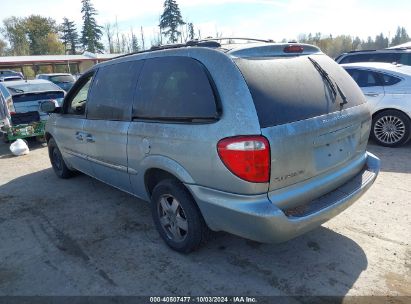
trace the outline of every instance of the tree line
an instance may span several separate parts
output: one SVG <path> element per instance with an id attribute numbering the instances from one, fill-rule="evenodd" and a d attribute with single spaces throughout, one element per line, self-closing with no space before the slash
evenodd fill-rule
<path id="1" fill-rule="evenodd" d="M 298 37 L 298 41 L 303 43 L 313 44 L 321 48 L 320 49 L 325 53 L 333 58 L 344 52 L 352 51 L 365 50 L 384 49 L 389 47 L 399 45 L 411 41 L 411 40 L 405 28 L 399 26 L 396 31 L 392 39 L 381 33 L 374 38 L 370 36 L 365 40 L 359 39 L 361 38 L 347 35 L 341 35 L 334 37 L 331 35 L 323 35 L 319 32 L 314 34 L 303 34 Z M 285 38 L 283 42 L 287 41 Z"/>
<path id="2" fill-rule="evenodd" d="M 24 18 L 12 16 L 4 20 L 0 32 L 4 39 L 0 39 L 0 56 L 11 55 L 15 56 L 24 55 L 71 54 L 77 54 L 86 51 L 94 53 L 101 53 L 105 51 L 109 53 L 123 53 L 134 52 L 162 44 L 169 43 L 185 42 L 194 39 L 201 39 L 201 30 L 196 30 L 193 23 L 183 19 L 177 0 L 164 0 L 163 11 L 159 19 L 158 30 L 152 34 L 149 42 L 146 41 L 145 35 L 142 25 L 136 33 L 132 27 L 129 31 L 120 31 L 117 21 L 111 23 L 107 23 L 103 26 L 99 25 L 96 20 L 98 13 L 90 0 L 81 0 L 82 27 L 79 32 L 74 21 L 64 17 L 60 25 L 53 18 L 36 15 L 32 15 Z M 392 38 L 387 37 L 382 33 L 373 38 L 369 37 L 365 40 L 347 35 L 332 36 L 319 33 L 311 34 L 301 34 L 298 38 L 299 42 L 317 45 L 329 56 L 334 57 L 343 52 L 368 49 L 381 49 L 411 41 L 405 27 L 398 27 L 395 34 Z M 221 37 L 223 33 L 216 33 L 216 37 Z M 106 46 L 102 42 L 103 36 L 106 40 Z M 283 42 L 290 41 L 284 38 Z"/>

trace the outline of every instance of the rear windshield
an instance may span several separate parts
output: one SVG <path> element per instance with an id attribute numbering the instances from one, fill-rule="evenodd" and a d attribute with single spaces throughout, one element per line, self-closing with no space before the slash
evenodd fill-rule
<path id="1" fill-rule="evenodd" d="M 7 85 L 7 87 L 11 94 L 14 95 L 18 94 L 34 92 L 49 91 L 62 90 L 54 84 L 52 83 L 29 83 L 23 82 L 20 84 Z"/>
<path id="2" fill-rule="evenodd" d="M 301 57 L 283 58 L 243 58 L 235 60 L 246 81 L 253 99 L 261 127 L 263 128 L 297 121 L 319 116 L 340 110 L 340 101 L 339 96 L 334 100 L 327 84 L 310 61 L 306 55 Z M 340 87 L 347 97 L 348 102 L 343 108 L 355 106 L 363 102 L 364 100 L 358 87 L 348 74 L 336 63 L 330 58 L 324 55 L 311 55 Z"/>
<path id="3" fill-rule="evenodd" d="M 62 92 L 42 92 L 40 93 L 31 93 L 18 95 L 14 95 L 13 98 L 13 102 L 16 103 L 21 102 L 34 101 L 55 100 L 60 101 L 60 99 L 64 98 L 64 93 Z"/>
<path id="4" fill-rule="evenodd" d="M 55 83 L 71 83 L 75 81 L 74 77 L 70 75 L 60 75 L 56 76 L 52 76 L 48 79 L 51 79 L 49 80 Z"/>

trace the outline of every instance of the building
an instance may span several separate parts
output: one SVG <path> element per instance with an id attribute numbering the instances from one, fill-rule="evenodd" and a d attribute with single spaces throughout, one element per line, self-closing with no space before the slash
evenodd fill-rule
<path id="1" fill-rule="evenodd" d="M 9 69 L 22 72 L 26 78 L 33 78 L 40 73 L 70 73 L 75 74 L 82 73 L 94 65 L 100 62 L 112 59 L 113 58 L 119 56 L 119 54 L 95 54 L 86 52 L 81 55 L 44 55 L 22 56 L 6 56 L 0 57 L 0 70 Z"/>
<path id="2" fill-rule="evenodd" d="M 387 49 L 405 48 L 410 48 L 411 50 L 411 42 L 409 42 L 395 46 L 393 46 Z"/>

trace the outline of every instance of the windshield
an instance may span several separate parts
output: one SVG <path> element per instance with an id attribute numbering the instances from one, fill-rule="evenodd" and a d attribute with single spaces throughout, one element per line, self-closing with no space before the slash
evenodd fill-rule
<path id="1" fill-rule="evenodd" d="M 51 79 L 49 80 L 55 83 L 71 83 L 75 81 L 74 77 L 71 75 L 60 75 L 56 76 L 52 76 L 48 79 Z"/>
<path id="2" fill-rule="evenodd" d="M 24 93 L 36 92 L 49 91 L 61 91 L 61 89 L 52 83 L 29 83 L 23 82 L 25 83 L 11 85 L 7 87 L 13 96 L 14 95 Z"/>

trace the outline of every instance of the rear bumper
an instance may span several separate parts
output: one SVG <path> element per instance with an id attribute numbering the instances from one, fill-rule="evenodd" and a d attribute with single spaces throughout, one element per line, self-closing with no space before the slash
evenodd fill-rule
<path id="1" fill-rule="evenodd" d="M 217 231 L 225 231 L 243 237 L 257 241 L 271 243 L 275 243 L 285 241 L 295 237 L 315 228 L 340 213 L 351 205 L 365 193 L 375 181 L 380 169 L 380 163 L 378 158 L 370 153 L 367 153 L 366 163 L 359 173 L 340 187 L 310 202 L 291 209 L 282 210 L 271 202 L 265 194 L 253 196 L 247 196 L 228 193 L 193 185 L 187 185 L 197 202 L 206 222 L 211 229 Z"/>

